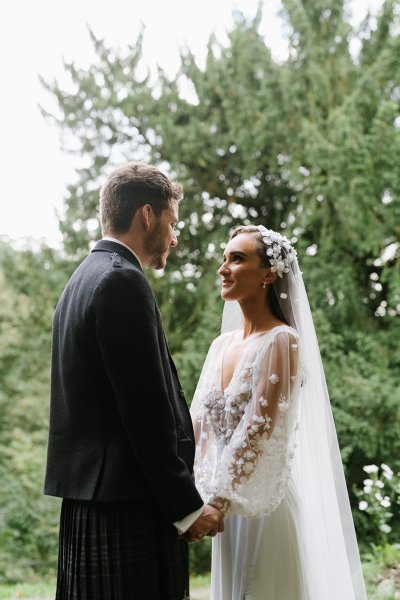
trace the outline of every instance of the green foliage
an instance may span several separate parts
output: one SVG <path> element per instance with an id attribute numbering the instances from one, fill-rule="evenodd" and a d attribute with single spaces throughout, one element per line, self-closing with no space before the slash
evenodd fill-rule
<path id="1" fill-rule="evenodd" d="M 373 545 L 370 553 L 366 555 L 363 564 L 363 569 L 367 590 L 369 600 L 396 600 L 400 582 L 400 545 L 391 545 L 387 543 L 383 545 Z"/>
<path id="2" fill-rule="evenodd" d="M 359 502 L 360 513 L 358 514 L 361 532 L 364 529 L 363 539 L 373 539 L 372 547 L 385 547 L 388 543 L 389 537 L 393 539 L 400 539 L 400 473 L 394 473 L 388 465 L 384 463 L 379 468 L 376 464 L 366 465 L 363 469 L 367 475 L 363 482 L 363 488 L 354 490 Z M 361 520 L 361 513 L 365 517 Z"/>
<path id="3" fill-rule="evenodd" d="M 65 274 L 65 264 L 49 247 L 36 251 L 28 250 L 16 252 L 2 242 L 0 248 L 0 277 L 1 281 L 0 302 L 0 406 L 2 418 L 0 422 L 0 479 L 2 483 L 0 495 L 0 581 L 22 581 L 36 573 L 49 573 L 54 566 L 54 558 L 57 547 L 58 502 L 45 497 L 42 493 L 48 420 L 48 403 L 50 336 L 52 316 Z"/>
<path id="4" fill-rule="evenodd" d="M 10 584 L 0 585 L 0 600 L 10 600 L 16 598 L 20 600 L 32 600 L 34 597 L 36 600 L 50 598 L 55 595 L 56 581 L 38 581 L 32 580 L 34 581 L 29 583 L 23 582 L 16 584 Z"/>
<path id="5" fill-rule="evenodd" d="M 211 569 L 211 538 L 203 538 L 202 540 L 189 544 L 189 551 L 190 571 L 193 576 L 197 576 L 209 573 Z"/>
<path id="6" fill-rule="evenodd" d="M 51 318 L 57 298 L 71 271 L 99 235 L 97 207 L 100 182 L 115 165 L 130 159 L 152 160 L 184 183 L 185 198 L 180 210 L 179 247 L 171 254 L 165 274 L 148 273 L 161 309 L 169 341 L 189 402 L 209 344 L 218 333 L 222 308 L 215 275 L 230 227 L 238 223 L 260 223 L 280 230 L 296 242 L 314 315 L 350 490 L 361 485 L 363 465 L 373 462 L 390 464 L 394 470 L 400 469 L 398 432 L 400 423 L 399 327 L 400 295 L 399 226 L 400 202 L 400 40 L 398 25 L 398 0 L 385 0 L 376 22 L 368 15 L 357 31 L 349 25 L 344 0 L 313 1 L 283 0 L 282 16 L 288 32 L 289 57 L 277 62 L 259 32 L 260 10 L 253 20 L 237 12 L 226 46 L 210 37 L 205 68 L 200 68 L 189 48 L 181 49 L 181 65 L 177 76 L 171 79 L 159 68 L 156 79 L 142 75 L 143 31 L 133 45 L 117 53 L 90 32 L 97 58 L 87 71 L 67 62 L 64 69 L 70 80 L 68 92 L 56 83 L 42 82 L 57 104 L 56 114 L 46 116 L 59 125 L 65 150 L 78 153 L 80 161 L 76 181 L 68 187 L 61 227 L 64 238 L 63 256 L 47 248 L 15 252 L 0 244 L 0 411 L 0 475 L 3 481 L 0 496 L 0 577 L 9 580 L 54 563 L 58 502 L 41 498 L 47 420 Z M 208 568 L 208 541 L 190 547 L 194 571 Z M 364 544 L 375 540 L 371 525 L 355 509 L 355 515 Z M 394 522 L 390 542 L 397 542 L 398 526 Z M 360 49 L 356 57 L 350 50 L 356 43 Z"/>

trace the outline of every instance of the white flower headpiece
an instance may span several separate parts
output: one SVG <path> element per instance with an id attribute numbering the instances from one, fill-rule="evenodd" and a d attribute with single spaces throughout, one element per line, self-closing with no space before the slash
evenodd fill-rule
<path id="1" fill-rule="evenodd" d="M 281 279 L 284 273 L 289 273 L 289 266 L 296 256 L 296 252 L 288 238 L 275 231 L 267 229 L 262 225 L 257 226 L 257 227 L 261 233 L 266 250 L 266 254 L 271 266 L 271 271 L 276 272 Z"/>

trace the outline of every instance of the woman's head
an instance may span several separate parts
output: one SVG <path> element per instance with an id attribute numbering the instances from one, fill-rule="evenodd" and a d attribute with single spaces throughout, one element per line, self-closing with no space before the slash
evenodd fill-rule
<path id="1" fill-rule="evenodd" d="M 268 259 L 262 236 L 257 226 L 249 225 L 245 226 L 238 226 L 232 230 L 230 236 L 229 241 L 241 234 L 251 234 L 255 242 L 255 248 L 256 252 L 260 259 L 262 267 L 268 268 L 272 267 Z"/>
<path id="2" fill-rule="evenodd" d="M 292 250 L 288 241 L 279 234 L 254 226 L 239 226 L 232 231 L 224 255 L 224 260 L 218 272 L 222 279 L 222 286 L 221 297 L 226 300 L 240 300 L 261 294 L 275 316 L 282 321 L 287 322 L 281 309 L 277 294 L 282 276 L 287 272 L 289 262 L 288 255 Z"/>

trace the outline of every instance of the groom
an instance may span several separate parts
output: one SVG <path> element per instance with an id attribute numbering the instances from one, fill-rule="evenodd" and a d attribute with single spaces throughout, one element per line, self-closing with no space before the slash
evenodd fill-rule
<path id="1" fill-rule="evenodd" d="M 45 493 L 63 498 L 61 512 L 57 591 L 56 599 L 95 600 L 99 599 L 181 600 L 188 595 L 188 551 L 185 532 L 193 539 L 223 531 L 223 515 L 216 509 L 203 503 L 192 479 L 194 451 L 193 431 L 188 410 L 175 367 L 168 349 L 157 304 L 141 267 L 164 268 L 171 248 L 177 245 L 175 228 L 182 191 L 155 167 L 141 163 L 127 163 L 110 174 L 101 191 L 100 204 L 103 238 L 73 274 L 58 303 L 53 326 L 51 406 Z"/>

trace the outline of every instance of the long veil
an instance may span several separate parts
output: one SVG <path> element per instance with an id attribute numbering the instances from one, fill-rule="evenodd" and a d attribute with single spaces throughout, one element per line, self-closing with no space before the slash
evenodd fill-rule
<path id="1" fill-rule="evenodd" d="M 304 368 L 304 377 L 301 394 L 300 409 L 300 430 L 293 465 L 299 483 L 300 505 L 298 524 L 305 566 L 313 581 L 313 588 L 316 592 L 315 597 L 321 600 L 332 598 L 339 600 L 367 600 L 356 537 L 338 442 L 322 362 L 308 298 L 295 253 L 291 247 L 290 260 L 285 263 L 287 268 L 283 277 L 278 277 L 273 286 L 286 322 L 297 331 Z M 227 301 L 224 307 L 221 332 L 241 328 L 243 318 L 237 301 Z M 274 233 L 260 226 L 260 232 Z"/>

